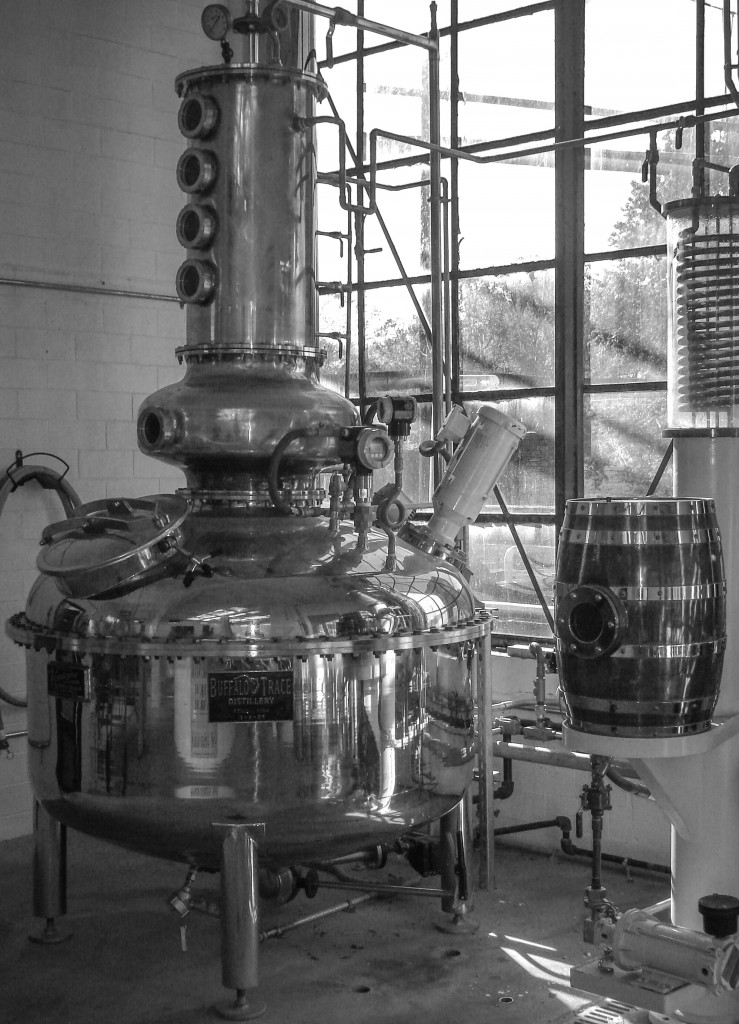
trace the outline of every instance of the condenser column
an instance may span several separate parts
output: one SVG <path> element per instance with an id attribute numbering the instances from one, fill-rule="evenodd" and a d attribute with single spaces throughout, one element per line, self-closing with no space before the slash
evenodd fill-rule
<path id="1" fill-rule="evenodd" d="M 664 205 L 668 228 L 670 337 L 668 355 L 668 428 L 665 435 L 674 438 L 675 495 L 713 497 L 722 541 L 727 587 L 727 642 L 718 708 L 719 713 L 739 712 L 739 646 L 735 628 L 739 618 L 739 436 L 739 196 L 715 196 L 697 200 L 682 200 Z"/>

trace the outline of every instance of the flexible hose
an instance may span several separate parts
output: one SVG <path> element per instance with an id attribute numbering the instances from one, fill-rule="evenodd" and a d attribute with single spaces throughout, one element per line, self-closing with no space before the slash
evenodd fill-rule
<path id="1" fill-rule="evenodd" d="M 297 428 L 287 432 L 276 445 L 270 458 L 267 474 L 267 482 L 270 498 L 276 510 L 282 514 L 291 516 L 300 515 L 301 511 L 283 499 L 280 492 L 279 475 L 281 461 L 284 453 L 292 442 L 301 438 L 321 436 L 332 436 L 333 430 L 331 424 L 320 422 L 313 427 Z"/>
<path id="2" fill-rule="evenodd" d="M 42 465 L 25 465 L 21 463 L 6 469 L 5 477 L 0 485 L 0 515 L 10 494 L 29 481 L 35 481 L 45 489 L 55 491 L 61 501 L 65 514 L 68 519 L 81 504 L 80 498 L 64 476 L 53 469 Z M 16 697 L 0 686 L 0 699 L 13 707 L 23 708 L 27 707 L 27 699 Z M 22 457 L 17 452 L 17 461 Z"/>

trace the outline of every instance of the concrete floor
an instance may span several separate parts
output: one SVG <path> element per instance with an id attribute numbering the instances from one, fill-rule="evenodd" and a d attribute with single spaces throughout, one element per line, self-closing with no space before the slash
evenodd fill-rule
<path id="1" fill-rule="evenodd" d="M 582 941 L 582 894 L 589 881 L 589 861 L 556 853 L 549 856 L 500 845 L 496 850 L 496 889 L 475 892 L 472 919 L 480 924 L 475 934 L 445 934 L 435 926 L 448 920 L 436 899 L 404 896 L 373 900 L 263 942 L 260 948 L 260 985 L 254 995 L 267 1003 L 264 1021 L 294 1024 L 412 1024 L 562 1022 L 606 1024 L 623 1021 L 622 1014 L 603 1008 L 603 1001 L 568 988 L 568 966 L 598 954 Z M 166 897 L 184 881 L 185 867 L 129 853 L 76 833 L 69 834 L 69 912 L 65 920 L 74 936 L 60 945 L 42 946 L 27 941 L 29 932 L 41 930 L 31 916 L 31 838 L 0 843 L 0 1021 L 9 1024 L 191 1024 L 219 1020 L 213 1005 L 227 1004 L 231 995 L 220 986 L 219 921 L 196 913 L 187 917 L 186 952 L 182 951 L 179 918 L 166 904 Z M 606 867 L 603 878 L 610 897 L 621 909 L 652 904 L 668 895 L 667 877 Z M 341 903 L 345 894 L 325 890 L 310 902 L 303 896 L 282 907 L 264 904 L 259 929 L 263 931 Z M 392 857 L 383 872 L 369 872 L 372 880 L 419 881 L 403 859 Z M 198 878 L 197 891 L 217 889 L 217 877 Z M 425 879 L 423 885 L 438 885 L 438 879 Z"/>

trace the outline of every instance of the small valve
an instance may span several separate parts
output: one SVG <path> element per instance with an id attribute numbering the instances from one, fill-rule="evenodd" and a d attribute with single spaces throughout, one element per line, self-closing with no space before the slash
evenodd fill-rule
<path id="1" fill-rule="evenodd" d="M 213 567 L 205 561 L 192 557 L 190 563 L 183 576 L 183 584 L 186 588 L 191 586 L 197 576 L 201 575 L 205 578 L 211 578 L 214 573 Z M 207 558 L 213 556 L 205 556 Z"/>

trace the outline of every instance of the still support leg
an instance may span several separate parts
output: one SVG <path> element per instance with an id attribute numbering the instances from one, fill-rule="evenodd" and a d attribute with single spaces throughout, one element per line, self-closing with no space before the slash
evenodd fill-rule
<path id="1" fill-rule="evenodd" d="M 267 1007 L 263 1002 L 247 999 L 247 991 L 258 985 L 258 958 L 259 936 L 257 846 L 249 832 L 249 826 L 226 824 L 214 826 L 224 834 L 221 852 L 221 940 L 222 980 L 224 987 L 235 990 L 236 995 L 234 1003 L 217 1006 L 217 1012 L 228 1020 L 248 1020 L 262 1015 Z"/>
<path id="2" fill-rule="evenodd" d="M 477 660 L 478 710 L 479 721 L 478 725 L 479 823 L 480 827 L 479 870 L 479 888 L 485 890 L 494 887 L 494 788 L 492 784 L 493 760 L 494 752 L 492 726 L 492 661 L 490 633 L 486 630 L 484 636 L 477 642 L 478 656 Z"/>
<path id="3" fill-rule="evenodd" d="M 34 806 L 33 910 L 34 916 L 45 920 L 45 928 L 41 933 L 29 935 L 31 941 L 46 944 L 58 943 L 70 937 L 71 931 L 58 925 L 57 919 L 67 914 L 66 828 L 52 818 L 37 801 Z"/>
<path id="4" fill-rule="evenodd" d="M 466 817 L 466 807 L 464 797 L 455 808 L 440 819 L 440 862 L 441 884 L 443 891 L 455 894 L 442 896 L 442 911 L 454 915 L 448 922 L 437 926 L 440 930 L 455 933 L 470 933 L 477 930 L 479 923 L 471 921 L 468 916 L 473 909 L 469 875 L 469 841 Z"/>

